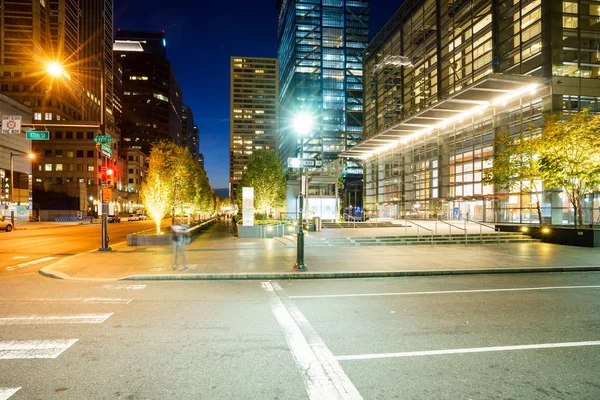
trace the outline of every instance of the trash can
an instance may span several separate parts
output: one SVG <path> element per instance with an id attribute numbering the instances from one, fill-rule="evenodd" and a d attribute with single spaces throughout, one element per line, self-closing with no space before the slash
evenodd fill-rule
<path id="1" fill-rule="evenodd" d="M 313 220 L 314 230 L 317 231 L 321 231 L 321 218 L 319 217 L 314 217 Z"/>

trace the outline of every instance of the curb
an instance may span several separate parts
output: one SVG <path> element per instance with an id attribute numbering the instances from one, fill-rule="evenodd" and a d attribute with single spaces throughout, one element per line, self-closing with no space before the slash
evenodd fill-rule
<path id="1" fill-rule="evenodd" d="M 193 280 L 207 281 L 212 280 L 275 280 L 308 279 L 334 279 L 367 278 L 406 277 L 431 276 L 468 275 L 538 273 L 589 272 L 600 271 L 600 266 L 574 266 L 572 267 L 526 268 L 486 269 L 473 269 L 469 270 L 461 269 L 431 270 L 383 271 L 334 272 L 293 272 L 271 273 L 229 273 L 199 274 L 191 273 L 156 275 L 133 275 L 120 278 L 74 278 L 67 274 L 45 267 L 39 270 L 40 274 L 51 278 L 67 280 L 91 281 L 108 280 L 117 281 L 121 280 L 150 281 Z"/>

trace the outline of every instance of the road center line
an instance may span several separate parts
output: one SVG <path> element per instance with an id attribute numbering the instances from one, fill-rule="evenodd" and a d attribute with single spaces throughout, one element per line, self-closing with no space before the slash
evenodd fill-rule
<path id="1" fill-rule="evenodd" d="M 4 298 L 0 298 L 0 303 L 15 302 L 50 302 L 73 303 L 98 304 L 129 304 L 134 298 L 111 298 L 91 297 L 89 298 L 38 298 L 24 299 Z"/>
<path id="2" fill-rule="evenodd" d="M 22 388 L 20 387 L 14 388 L 10 388 L 0 387 L 0 400 L 6 400 L 8 399 L 14 394 Z"/>
<path id="3" fill-rule="evenodd" d="M 288 297 L 292 299 L 315 298 L 331 298 L 354 297 L 365 297 L 388 296 L 422 295 L 439 294 L 479 293 L 494 292 L 528 291 L 558 290 L 571 289 L 588 289 L 593 288 L 595 289 L 600 288 L 600 285 L 587 285 L 585 286 L 567 286 L 545 287 L 508 288 L 502 289 L 484 289 L 464 290 L 442 291 L 432 291 L 410 292 L 399 292 L 377 293 L 353 294 L 318 295 L 290 296 Z"/>
<path id="4" fill-rule="evenodd" d="M 324 343 L 297 308 L 290 304 L 285 305 L 276 293 L 283 290 L 279 286 L 275 287 L 269 282 L 262 282 L 261 285 L 268 294 L 272 311 L 284 333 L 286 340 L 302 376 L 310 400 L 346 399 L 358 400 L 362 397 Z M 303 335 L 303 331 L 308 332 L 309 340 Z"/>
<path id="5" fill-rule="evenodd" d="M 20 317 L 16 317 L 0 318 L 0 325 L 20 325 L 43 324 L 101 324 L 114 313 L 106 313 L 104 314 L 86 314 L 63 316 L 45 316 L 35 315 Z"/>
<path id="6" fill-rule="evenodd" d="M 580 347 L 591 346 L 600 346 L 600 341 L 587 341 L 585 342 L 576 342 L 554 343 L 524 345 L 504 346 L 473 348 L 453 349 L 426 351 L 403 352 L 356 355 L 337 356 L 336 359 L 340 361 L 377 359 L 388 358 L 399 358 L 410 357 L 429 356 L 455 354 L 479 353 L 490 352 L 507 351 L 554 348 Z"/>
<path id="7" fill-rule="evenodd" d="M 59 356 L 59 355 L 79 340 L 77 339 L 66 339 L 64 340 L 19 340 L 4 342 L 0 342 L 0 360 L 13 359 L 55 358 Z"/>

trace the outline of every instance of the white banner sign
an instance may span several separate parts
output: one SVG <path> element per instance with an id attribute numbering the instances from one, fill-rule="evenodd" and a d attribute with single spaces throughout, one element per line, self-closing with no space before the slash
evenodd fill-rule
<path id="1" fill-rule="evenodd" d="M 2 116 L 2 134 L 21 134 L 21 116 L 17 115 L 9 116 Z"/>
<path id="2" fill-rule="evenodd" d="M 242 202 L 243 207 L 242 211 L 243 215 L 243 226 L 254 226 L 254 187 L 242 187 L 243 204 Z"/>

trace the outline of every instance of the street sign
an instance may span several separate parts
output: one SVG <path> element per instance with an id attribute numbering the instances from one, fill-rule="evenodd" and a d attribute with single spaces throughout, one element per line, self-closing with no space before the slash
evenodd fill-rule
<path id="1" fill-rule="evenodd" d="M 112 200 L 112 188 L 102 188 L 102 201 L 107 202 L 113 201 Z"/>
<path id="2" fill-rule="evenodd" d="M 311 158 L 308 159 L 304 158 L 288 158 L 288 168 L 292 168 L 316 167 L 316 160 Z"/>
<path id="3" fill-rule="evenodd" d="M 27 131 L 26 134 L 26 139 L 33 140 L 49 140 L 50 134 L 49 136 L 49 131 Z"/>
<path id="4" fill-rule="evenodd" d="M 102 154 L 108 157 L 111 157 L 112 153 L 112 147 L 103 143 L 101 145 L 101 150 Z"/>
<path id="5" fill-rule="evenodd" d="M 6 115 L 2 117 L 2 134 L 21 134 L 21 116 L 17 115 L 9 116 Z"/>
<path id="6" fill-rule="evenodd" d="M 99 135 L 94 137 L 94 142 L 99 143 L 112 142 L 113 140 L 111 136 L 107 135 Z"/>

